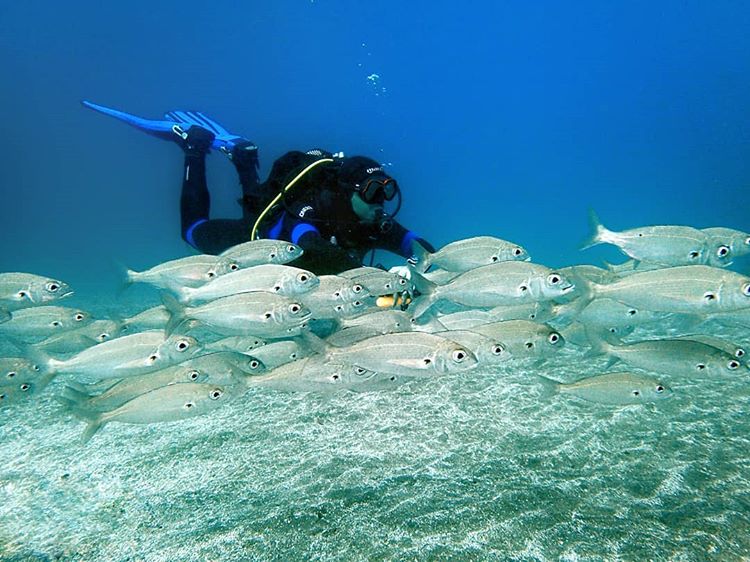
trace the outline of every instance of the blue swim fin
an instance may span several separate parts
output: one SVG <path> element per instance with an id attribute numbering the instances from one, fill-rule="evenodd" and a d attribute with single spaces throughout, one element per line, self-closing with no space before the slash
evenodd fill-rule
<path id="1" fill-rule="evenodd" d="M 229 155 L 236 144 L 247 141 L 243 138 L 231 133 L 215 121 L 200 112 L 175 110 L 165 114 L 165 120 L 153 120 L 143 118 L 85 100 L 81 104 L 103 114 L 116 118 L 149 134 L 165 140 L 174 140 L 175 135 L 182 136 L 186 135 L 186 131 L 193 125 L 197 125 L 214 133 L 215 137 L 211 147 L 217 149 Z"/>

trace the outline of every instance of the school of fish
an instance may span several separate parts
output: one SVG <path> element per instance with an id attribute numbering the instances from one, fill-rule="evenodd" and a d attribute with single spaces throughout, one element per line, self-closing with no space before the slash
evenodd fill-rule
<path id="1" fill-rule="evenodd" d="M 81 439 L 86 442 L 107 423 L 147 424 L 182 420 L 207 414 L 244 395 L 253 386 L 288 392 L 380 391 L 429 377 L 466 375 L 473 370 L 534 365 L 533 381 L 550 400 L 567 395 L 593 403 L 616 406 L 659 402 L 702 380 L 749 376 L 743 347 L 700 331 L 706 320 L 750 327 L 750 278 L 727 269 L 735 257 L 750 254 L 750 234 L 733 229 L 651 226 L 616 232 L 606 229 L 592 212 L 593 235 L 586 245 L 613 244 L 630 259 L 621 265 L 575 265 L 554 270 L 532 261 L 523 246 L 486 235 L 452 242 L 431 254 L 415 242 L 409 265 L 390 271 L 367 266 L 323 277 L 289 264 L 303 253 L 299 246 L 280 240 L 258 240 L 238 245 L 217 256 L 196 255 L 163 263 L 143 272 L 127 271 L 126 283 L 146 283 L 161 292 L 162 304 L 126 318 L 94 318 L 89 312 L 59 305 L 73 291 L 65 282 L 30 273 L 0 273 L 0 337 L 18 349 L 16 356 L 0 358 L 0 408 L 13 408 L 29 402 L 47 386 L 64 408 L 87 423 Z M 580 359 L 605 356 L 610 360 L 605 373 L 563 383 L 544 364 L 566 344 L 580 350 Z M 678 317 L 685 333 L 647 339 L 636 337 L 638 326 L 659 327 Z"/>

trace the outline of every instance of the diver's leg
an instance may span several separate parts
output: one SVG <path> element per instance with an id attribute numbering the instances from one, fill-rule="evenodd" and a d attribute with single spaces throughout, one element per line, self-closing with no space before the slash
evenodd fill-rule
<path id="1" fill-rule="evenodd" d="M 183 180 L 180 204 L 182 237 L 194 247 L 198 248 L 192 236 L 197 226 L 208 221 L 210 209 L 210 195 L 207 187 L 205 159 L 214 137 L 213 132 L 194 126 L 187 131 L 187 136 L 181 144 L 185 154 Z"/>
<path id="2" fill-rule="evenodd" d="M 243 210 L 243 219 L 247 220 L 252 216 L 257 216 L 261 210 L 261 196 L 259 188 L 260 183 L 258 169 L 259 171 L 258 149 L 256 145 L 250 141 L 241 141 L 234 146 L 230 154 L 230 159 L 234 165 L 237 171 L 242 189 L 242 199 L 239 201 Z"/>

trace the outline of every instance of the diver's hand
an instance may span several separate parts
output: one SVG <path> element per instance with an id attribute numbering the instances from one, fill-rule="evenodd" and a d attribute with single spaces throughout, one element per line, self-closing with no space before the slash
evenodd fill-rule
<path id="1" fill-rule="evenodd" d="M 412 273 L 411 272 L 411 268 L 407 266 L 395 266 L 387 270 L 391 273 L 394 273 L 408 280 L 411 280 Z"/>

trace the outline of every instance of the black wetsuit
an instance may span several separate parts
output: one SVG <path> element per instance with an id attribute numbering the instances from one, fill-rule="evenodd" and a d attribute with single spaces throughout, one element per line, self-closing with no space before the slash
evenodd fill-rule
<path id="1" fill-rule="evenodd" d="M 341 162 L 320 163 L 301 178 L 266 216 L 259 228 L 260 237 L 291 241 L 303 248 L 305 254 L 292 264 L 310 270 L 317 274 L 333 274 L 361 266 L 366 252 L 376 249 L 384 249 L 407 258 L 411 256 L 411 242 L 416 239 L 429 250 L 434 251 L 430 244 L 395 221 L 365 223 L 358 218 L 351 206 L 351 192 L 343 192 L 337 180 Z M 238 172 L 243 193 L 242 199 L 243 217 L 239 219 L 209 219 L 210 199 L 206 181 L 205 150 L 186 150 L 181 206 L 182 237 L 202 253 L 217 254 L 231 246 L 250 240 L 252 227 L 258 216 L 274 198 L 305 167 L 329 154 L 320 151 L 290 152 L 275 161 L 266 183 L 259 183 L 257 151 L 251 144 L 251 150 L 234 150 L 232 160 Z"/>

